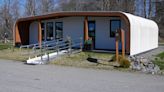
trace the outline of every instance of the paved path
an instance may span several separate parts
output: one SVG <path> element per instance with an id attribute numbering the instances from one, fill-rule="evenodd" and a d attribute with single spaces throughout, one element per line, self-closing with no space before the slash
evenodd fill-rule
<path id="1" fill-rule="evenodd" d="M 162 52 L 164 52 L 164 46 L 160 46 L 157 48 L 144 53 L 138 55 L 136 56 L 152 59 L 150 58 L 154 58 L 152 56 L 156 55 Z"/>
<path id="2" fill-rule="evenodd" d="M 85 69 L 77 68 L 65 67 L 50 65 L 36 65 L 38 66 L 30 65 L 26 65 L 22 63 L 4 60 L 0 60 L 0 92 L 164 92 L 164 77 L 162 76 L 149 75 L 136 73 L 128 73 L 116 71 L 99 70 Z"/>

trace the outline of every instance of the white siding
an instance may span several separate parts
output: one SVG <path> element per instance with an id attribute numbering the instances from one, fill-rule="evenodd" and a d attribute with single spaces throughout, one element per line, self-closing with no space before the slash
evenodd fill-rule
<path id="1" fill-rule="evenodd" d="M 95 32 L 96 36 L 95 41 L 95 48 L 98 49 L 105 49 L 114 50 L 115 48 L 115 38 L 112 37 L 111 39 L 110 34 L 110 20 L 113 19 L 120 19 L 117 17 L 88 17 L 88 21 L 95 21 L 96 25 L 96 29 Z M 67 36 L 69 36 L 73 39 L 76 39 L 82 37 L 83 39 L 84 35 L 84 17 L 65 17 L 67 18 L 54 19 L 42 21 L 42 22 L 46 23 L 47 22 L 54 22 L 54 39 L 55 37 L 55 22 L 63 22 L 63 36 L 65 40 Z M 32 31 L 30 35 L 30 40 L 31 38 L 30 42 L 31 44 L 33 43 L 37 43 L 38 35 L 37 36 L 38 32 L 37 34 L 38 31 L 33 32 L 32 30 L 37 30 L 37 22 L 35 22 L 31 24 L 30 29 Z M 124 23 L 121 19 L 122 28 L 126 30 L 126 25 L 124 25 Z M 121 49 L 121 42 L 119 45 L 119 49 Z"/>
<path id="2" fill-rule="evenodd" d="M 96 36 L 95 41 L 96 39 L 95 44 L 95 48 L 98 49 L 102 49 L 115 50 L 115 39 L 114 37 L 110 37 L 110 20 L 113 19 L 120 19 L 121 21 L 121 26 L 126 32 L 126 28 L 124 24 L 122 23 L 124 23 L 120 18 L 116 17 L 89 17 L 88 21 L 89 20 L 94 20 L 96 23 Z M 121 41 L 119 44 L 119 48 L 121 51 Z"/>
<path id="3" fill-rule="evenodd" d="M 157 24 L 153 21 L 143 18 L 136 16 L 130 14 L 124 13 L 128 18 L 130 22 L 130 55 L 134 55 L 137 54 L 153 49 L 158 47 L 158 28 Z"/>
<path id="4" fill-rule="evenodd" d="M 29 42 L 30 44 L 34 44 L 38 43 L 38 22 L 34 22 L 30 24 L 30 28 L 29 32 L 30 30 L 29 35 Z"/>
<path id="5" fill-rule="evenodd" d="M 65 40 L 68 36 L 72 38 L 73 39 L 79 39 L 81 36 L 83 39 L 84 35 L 84 30 L 83 32 L 84 28 L 84 17 L 68 17 L 64 18 L 54 19 L 42 21 L 42 22 L 46 22 L 44 23 L 49 22 L 54 22 L 54 39 L 55 37 L 55 22 L 63 22 L 63 37 Z"/>
<path id="6" fill-rule="evenodd" d="M 84 18 L 82 17 L 67 17 L 69 18 L 64 18 L 63 23 L 63 35 L 65 39 L 68 35 L 69 36 L 73 39 L 77 39 L 84 36 L 83 33 L 84 35 L 84 30 L 83 32 L 84 28 Z"/>

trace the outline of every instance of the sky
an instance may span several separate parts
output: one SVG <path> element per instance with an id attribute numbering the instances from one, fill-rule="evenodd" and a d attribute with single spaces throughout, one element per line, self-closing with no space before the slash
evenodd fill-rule
<path id="1" fill-rule="evenodd" d="M 142 0 L 138 0 L 139 2 L 135 4 L 138 6 L 139 6 L 135 13 L 135 14 L 140 15 L 141 15 L 142 11 L 141 10 L 143 9 L 143 5 L 141 3 L 144 1 Z M 25 9 L 24 8 L 26 0 L 20 0 L 21 1 L 20 4 L 21 9 L 20 7 L 21 15 L 23 14 Z M 0 0 L 0 7 L 2 5 L 4 1 L 7 1 L 5 0 Z M 149 7 L 148 6 L 147 4 L 147 11 Z M 147 3 L 149 3 L 149 0 L 147 0 Z M 152 12 L 155 14 L 155 11 Z M 59 0 L 54 0 L 57 1 Z M 38 1 L 40 0 L 36 0 Z M 155 6 L 153 7 L 155 8 Z M 154 10 L 155 10 L 156 9 L 154 9 Z"/>

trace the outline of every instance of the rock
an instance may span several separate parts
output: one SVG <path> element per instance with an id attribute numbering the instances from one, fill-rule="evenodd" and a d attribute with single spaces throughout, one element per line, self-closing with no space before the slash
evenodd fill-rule
<path id="1" fill-rule="evenodd" d="M 140 57 L 130 56 L 129 59 L 131 61 L 131 65 L 130 68 L 134 70 L 141 71 L 145 73 L 157 74 L 160 70 L 161 69 L 150 60 L 142 57 Z"/>
<path id="2" fill-rule="evenodd" d="M 155 65 L 154 70 L 155 73 L 158 73 L 160 70 L 159 66 Z"/>

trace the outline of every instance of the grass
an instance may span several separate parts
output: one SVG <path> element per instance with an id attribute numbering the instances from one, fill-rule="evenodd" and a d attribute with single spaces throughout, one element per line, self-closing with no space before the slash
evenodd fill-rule
<path id="1" fill-rule="evenodd" d="M 164 52 L 161 53 L 156 56 L 160 58 L 160 59 L 164 59 Z"/>
<path id="2" fill-rule="evenodd" d="M 18 48 L 14 48 L 14 52 L 12 49 L 9 48 L 7 49 L 0 50 L 0 58 L 3 59 L 14 60 L 18 61 L 22 61 L 22 62 L 28 59 L 28 55 L 21 55 L 21 53 Z"/>
<path id="3" fill-rule="evenodd" d="M 109 61 L 113 55 L 114 54 L 104 53 L 88 52 L 81 52 L 81 53 L 70 55 L 72 56 L 64 55 L 66 56 L 61 56 L 61 57 L 51 62 L 51 64 L 66 66 L 72 66 L 77 67 L 88 68 L 103 69 L 107 69 L 105 70 L 109 69 L 113 69 L 115 67 L 111 66 L 113 65 L 113 62 L 109 62 Z M 100 63 L 96 63 L 87 61 L 88 56 L 92 56 L 90 57 L 98 59 L 98 62 Z"/>
<path id="4" fill-rule="evenodd" d="M 4 44 L 0 43 L 0 50 L 2 50 L 6 49 L 11 48 L 11 44 Z"/>
<path id="5" fill-rule="evenodd" d="M 20 61 L 24 61 L 28 59 L 28 56 L 26 55 L 21 55 L 21 53 L 19 49 L 18 48 L 14 48 L 11 43 L 8 43 L 4 44 L 5 43 L 0 43 L 0 58 L 2 59 L 6 59 Z M 27 52 L 27 50 L 23 49 L 22 53 L 23 52 Z"/>
<path id="6" fill-rule="evenodd" d="M 164 52 L 161 53 L 155 56 L 157 57 L 154 59 L 154 63 L 158 65 L 163 72 L 164 70 Z"/>
<path id="7" fill-rule="evenodd" d="M 85 68 L 103 69 L 108 70 L 114 69 L 113 65 L 114 63 L 115 62 L 110 62 L 108 61 L 112 58 L 113 54 L 105 53 L 88 52 L 81 52 L 77 54 L 73 54 L 69 56 L 67 55 L 62 56 L 58 58 L 50 63 L 51 64 L 66 66 L 80 67 Z M 28 59 L 28 55 L 23 55 L 21 54 L 22 52 L 25 53 L 29 51 L 26 49 L 22 49 L 22 51 L 19 50 L 19 48 L 16 48 L 12 49 L 10 44 L 2 44 L 4 45 L 0 47 L 0 58 L 2 59 L 6 59 L 20 61 L 26 61 Z M 98 61 L 99 63 L 90 62 L 86 59 L 89 57 L 93 57 L 92 58 L 98 59 Z M 125 69 L 119 68 L 118 70 L 127 70 Z"/>
<path id="8" fill-rule="evenodd" d="M 66 66 L 80 67 L 85 68 L 103 69 L 107 70 L 112 69 L 114 69 L 113 64 L 115 62 L 110 62 L 108 61 L 112 58 L 113 54 L 105 53 L 88 52 L 81 52 L 77 54 L 73 54 L 69 56 L 67 55 L 62 56 L 58 58 L 50 63 L 51 64 Z M 22 53 L 28 52 L 28 50 L 23 48 L 21 52 L 19 48 L 16 48 L 12 49 L 11 46 L 9 46 L 5 48 L 5 46 L 2 46 L 0 49 L 0 58 L 2 59 L 6 59 L 20 61 L 26 61 L 28 59 L 28 55 L 23 55 L 20 53 L 24 52 Z M 93 58 L 98 59 L 98 62 L 100 63 L 96 63 L 87 61 L 87 59 L 89 56 Z M 119 68 L 119 70 L 125 70 L 120 68 Z"/>

